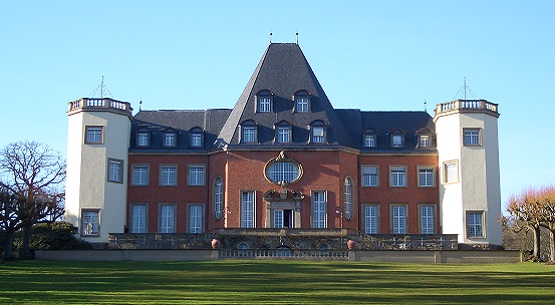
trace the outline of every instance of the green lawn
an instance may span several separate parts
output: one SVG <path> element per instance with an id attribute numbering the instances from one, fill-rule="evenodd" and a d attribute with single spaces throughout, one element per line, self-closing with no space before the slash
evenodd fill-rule
<path id="1" fill-rule="evenodd" d="M 361 304 L 410 303 L 419 304 L 486 303 L 509 304 L 527 303 L 534 304 L 555 304 L 555 266 L 533 263 L 475 265 L 407 264 L 345 262 L 271 261 L 232 261 L 224 260 L 200 262 L 86 262 L 21 261 L 0 264 L 0 303 L 51 304 L 179 304 L 187 303 L 203 304 L 239 303 L 250 304 L 271 303 L 294 304 L 357 303 Z"/>

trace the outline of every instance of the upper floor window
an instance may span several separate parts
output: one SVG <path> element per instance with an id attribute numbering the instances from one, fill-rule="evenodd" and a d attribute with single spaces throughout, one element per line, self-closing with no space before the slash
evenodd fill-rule
<path id="1" fill-rule="evenodd" d="M 139 147 L 145 147 L 149 146 L 150 139 L 150 135 L 148 131 L 139 131 L 136 136 L 136 145 Z"/>
<path id="2" fill-rule="evenodd" d="M 166 131 L 163 136 L 163 146 L 166 147 L 175 147 L 177 142 L 176 139 L 176 133 L 172 131 Z"/>
<path id="3" fill-rule="evenodd" d="M 404 134 L 403 132 L 399 130 L 395 130 L 390 133 L 390 143 L 391 147 L 399 148 L 404 147 Z"/>
<path id="4" fill-rule="evenodd" d="M 418 186 L 421 187 L 433 187 L 434 185 L 434 169 L 431 167 L 418 167 Z"/>
<path id="5" fill-rule="evenodd" d="M 202 165 L 193 165 L 189 166 L 189 185 L 194 186 L 203 186 L 205 183 L 205 167 Z"/>
<path id="6" fill-rule="evenodd" d="M 266 90 L 265 90 L 258 92 L 256 96 L 257 104 L 257 112 L 271 112 L 272 110 L 273 99 L 273 95 L 270 91 Z"/>
<path id="7" fill-rule="evenodd" d="M 142 186 L 147 185 L 148 185 L 149 179 L 149 167 L 146 165 L 133 165 L 132 170 L 132 185 Z"/>
<path id="8" fill-rule="evenodd" d="M 287 143 L 291 142 L 292 138 L 291 131 L 292 129 L 290 125 L 285 122 L 280 122 L 276 127 L 276 131 L 275 142 L 280 143 Z"/>
<path id="9" fill-rule="evenodd" d="M 316 121 L 318 122 L 314 122 L 311 126 L 311 143 L 324 143 L 326 140 L 326 133 L 325 124 L 320 121 Z"/>
<path id="10" fill-rule="evenodd" d="M 255 122 L 251 121 L 245 121 L 241 126 L 241 143 L 256 143 L 257 141 L 257 127 Z"/>
<path id="11" fill-rule="evenodd" d="M 363 166 L 362 169 L 362 178 L 363 176 L 362 182 L 362 186 L 377 187 L 379 183 L 378 176 L 378 167 L 376 166 Z"/>
<path id="12" fill-rule="evenodd" d="M 369 129 L 365 131 L 363 135 L 363 143 L 364 147 L 369 148 L 377 147 L 377 135 L 376 131 L 372 129 Z"/>
<path id="13" fill-rule="evenodd" d="M 353 213 L 353 183 L 351 178 L 350 177 L 346 177 L 344 181 L 344 206 L 345 218 L 348 220 L 352 219 Z"/>
<path id="14" fill-rule="evenodd" d="M 203 133 L 201 129 L 197 127 L 198 128 L 193 128 L 190 132 L 191 135 L 190 144 L 191 147 L 202 147 L 203 145 Z"/>
<path id="15" fill-rule="evenodd" d="M 174 165 L 165 165 L 160 167 L 160 185 L 165 186 L 173 186 L 177 185 L 177 175 L 176 177 L 177 167 Z"/>
<path id="16" fill-rule="evenodd" d="M 103 142 L 103 127 L 101 126 L 86 126 L 85 129 L 85 143 L 88 144 L 102 144 Z"/>
<path id="17" fill-rule="evenodd" d="M 463 142 L 465 146 L 480 146 L 481 144 L 481 129 L 479 128 L 463 128 Z"/>
<path id="18" fill-rule="evenodd" d="M 307 112 L 309 111 L 310 103 L 310 94 L 306 91 L 299 91 L 295 93 L 294 97 L 295 107 L 295 111 L 298 112 Z"/>
<path id="19" fill-rule="evenodd" d="M 221 177 L 217 177 L 214 182 L 214 190 L 213 194 L 214 204 L 214 216 L 216 219 L 220 219 L 222 215 L 223 209 L 223 184 L 222 179 Z"/>
<path id="20" fill-rule="evenodd" d="M 451 183 L 458 182 L 458 161 L 454 160 L 450 161 L 448 161 L 444 162 L 444 182 L 447 183 Z"/>
<path id="21" fill-rule="evenodd" d="M 113 182 L 122 183 L 123 181 L 123 161 L 121 160 L 109 159 L 108 162 L 108 181 Z"/>
<path id="22" fill-rule="evenodd" d="M 430 130 L 426 128 L 417 131 L 416 136 L 417 134 L 417 147 L 420 148 L 431 148 L 432 146 L 432 138 Z"/>
<path id="23" fill-rule="evenodd" d="M 390 186 L 395 187 L 406 187 L 406 167 L 400 166 L 394 166 L 390 168 Z"/>

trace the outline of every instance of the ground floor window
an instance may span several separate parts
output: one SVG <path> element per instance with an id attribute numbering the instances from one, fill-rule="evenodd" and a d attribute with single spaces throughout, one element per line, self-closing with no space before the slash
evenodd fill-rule
<path id="1" fill-rule="evenodd" d="M 467 211 L 466 217 L 467 229 L 467 238 L 469 238 L 480 237 L 478 238 L 484 237 L 483 222 L 484 212 L 482 211 Z"/>
<path id="2" fill-rule="evenodd" d="M 378 234 L 379 232 L 379 221 L 378 206 L 376 205 L 367 205 L 365 206 L 364 207 L 364 232 L 367 234 Z"/>
<path id="3" fill-rule="evenodd" d="M 189 233 L 202 233 L 203 223 L 202 218 L 203 220 L 203 206 L 200 204 L 193 204 L 189 206 Z"/>
<path id="4" fill-rule="evenodd" d="M 159 232 L 162 233 L 175 233 L 175 206 L 172 204 L 163 204 L 160 208 L 160 225 Z"/>
<path id="5" fill-rule="evenodd" d="M 433 205 L 421 205 L 420 208 L 420 226 L 421 234 L 435 234 L 434 207 Z"/>
<path id="6" fill-rule="evenodd" d="M 241 228 L 254 228 L 254 214 L 255 202 L 254 198 L 255 192 L 253 191 L 243 191 L 241 195 Z"/>
<path id="7" fill-rule="evenodd" d="M 98 236 L 99 234 L 99 210 L 83 210 L 82 213 L 82 225 L 81 223 L 82 231 L 82 235 L 87 236 Z"/>
<path id="8" fill-rule="evenodd" d="M 317 191 L 312 193 L 312 203 L 313 211 L 312 215 L 313 219 L 313 228 L 326 228 L 326 197 L 324 191 Z"/>
<path id="9" fill-rule="evenodd" d="M 407 209 L 406 205 L 393 205 L 392 208 L 392 229 L 393 234 L 406 234 L 407 232 Z"/>
<path id="10" fill-rule="evenodd" d="M 132 205 L 131 214 L 131 233 L 146 233 L 146 213 L 147 209 L 145 204 L 134 204 Z"/>

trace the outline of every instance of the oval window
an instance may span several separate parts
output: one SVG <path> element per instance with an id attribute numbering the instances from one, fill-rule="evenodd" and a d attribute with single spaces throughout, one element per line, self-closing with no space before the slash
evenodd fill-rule
<path id="1" fill-rule="evenodd" d="M 277 184 L 284 183 L 288 184 L 300 178 L 301 172 L 299 165 L 292 162 L 286 161 L 280 161 L 270 164 L 267 168 L 266 175 L 268 180 L 272 182 Z"/>

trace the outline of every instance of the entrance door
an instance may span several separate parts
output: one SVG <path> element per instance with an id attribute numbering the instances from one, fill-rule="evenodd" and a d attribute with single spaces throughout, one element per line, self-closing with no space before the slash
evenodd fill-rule
<path id="1" fill-rule="evenodd" d="M 274 210 L 274 228 L 293 228 L 293 211 L 290 209 L 287 209 L 283 210 Z"/>

